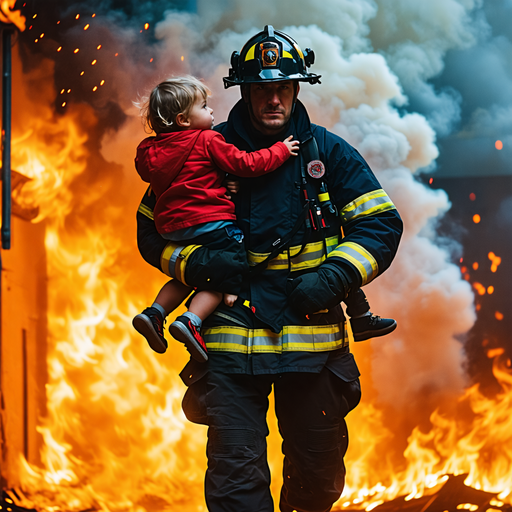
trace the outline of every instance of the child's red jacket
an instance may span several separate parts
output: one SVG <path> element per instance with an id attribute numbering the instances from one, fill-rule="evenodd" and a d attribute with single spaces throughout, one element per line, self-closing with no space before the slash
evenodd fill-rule
<path id="1" fill-rule="evenodd" d="M 243 177 L 259 176 L 277 169 L 287 160 L 290 154 L 284 143 L 278 142 L 270 148 L 248 153 L 226 142 L 222 135 L 212 130 L 187 130 L 179 132 L 165 133 L 144 139 L 138 146 L 135 162 L 136 168 L 142 179 L 150 184 L 157 197 L 154 213 L 155 223 L 159 233 L 167 233 L 206 222 L 235 219 L 235 210 L 233 202 L 225 197 L 226 189 L 222 184 L 227 173 Z"/>

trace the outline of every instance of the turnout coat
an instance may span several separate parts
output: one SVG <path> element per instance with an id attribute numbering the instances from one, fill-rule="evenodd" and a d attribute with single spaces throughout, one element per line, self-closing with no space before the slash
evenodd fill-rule
<path id="1" fill-rule="evenodd" d="M 278 255 L 244 278 L 240 295 L 233 309 L 222 304 L 206 321 L 202 333 L 211 358 L 205 366 L 229 373 L 264 374 L 296 371 L 319 372 L 325 365 L 345 381 L 356 380 L 359 374 L 349 348 L 345 319 L 341 305 L 306 317 L 293 309 L 287 299 L 287 283 L 305 272 L 315 272 L 321 264 L 335 265 L 342 270 L 352 287 L 357 288 L 371 282 L 389 267 L 397 251 L 402 231 L 402 222 L 394 205 L 361 155 L 343 139 L 322 127 L 312 124 L 302 103 L 297 103 L 286 135 L 292 135 L 301 142 L 301 156 L 289 159 L 274 172 L 255 178 L 240 178 L 240 191 L 233 196 L 238 224 L 244 232 L 249 263 L 253 268 L 266 259 L 276 245 L 290 234 L 294 233 L 290 242 Z M 162 239 L 156 231 L 152 217 L 154 195 L 149 193 L 144 196 L 138 211 L 138 243 L 141 254 L 147 261 L 167 274 L 186 282 L 187 265 L 194 266 L 194 257 L 199 257 L 201 247 L 179 247 Z M 255 151 L 276 142 L 263 137 L 251 125 L 246 104 L 240 100 L 232 110 L 227 121 L 216 127 L 228 142 L 245 151 Z M 319 229 L 314 229 L 312 216 L 303 214 L 306 197 L 315 201 L 315 212 L 320 214 Z M 188 385 L 199 379 L 206 370 L 192 372 L 187 367 L 181 375 Z M 311 153 L 306 150 L 314 137 L 319 152 L 312 155 L 324 165 L 310 162 Z M 326 197 L 335 208 L 332 214 L 325 205 Z"/>

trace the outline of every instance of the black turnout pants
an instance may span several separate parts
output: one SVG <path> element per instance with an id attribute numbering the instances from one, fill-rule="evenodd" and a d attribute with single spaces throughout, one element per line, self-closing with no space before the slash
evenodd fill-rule
<path id="1" fill-rule="evenodd" d="M 189 421 L 209 425 L 207 447 L 208 465 L 205 482 L 206 503 L 210 512 L 273 512 L 274 508 L 269 488 L 270 473 L 267 461 L 266 437 L 269 433 L 266 418 L 269 403 L 268 397 L 274 384 L 276 414 L 280 432 L 283 439 L 282 450 L 284 454 L 283 483 L 280 500 L 280 511 L 285 512 L 327 512 L 342 493 L 345 477 L 344 457 L 349 441 L 344 417 L 359 401 L 361 395 L 359 381 L 345 382 L 325 367 L 320 373 L 286 373 L 278 375 L 252 375 L 208 373 L 188 389 L 183 400 L 183 408 Z"/>

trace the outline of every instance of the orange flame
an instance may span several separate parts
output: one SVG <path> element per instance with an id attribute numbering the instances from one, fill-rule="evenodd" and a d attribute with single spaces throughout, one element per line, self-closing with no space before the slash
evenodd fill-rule
<path id="1" fill-rule="evenodd" d="M 15 8 L 16 0 L 0 0 L 0 21 L 4 23 L 10 24 L 14 24 L 20 31 L 24 31 L 26 27 L 26 18 L 22 15 L 20 10 L 13 11 L 14 6 Z"/>
<path id="2" fill-rule="evenodd" d="M 121 268 L 114 272 L 123 245 L 112 226 L 105 226 L 104 215 L 116 218 L 108 204 L 96 221 L 88 216 L 88 227 L 76 220 L 73 211 L 77 197 L 68 193 L 74 181 L 86 175 L 87 155 L 83 145 L 87 138 L 79 130 L 78 120 L 69 115 L 58 120 L 64 124 L 53 129 L 61 138 L 56 153 L 50 154 L 51 148 L 38 148 L 33 132 L 16 145 L 25 153 L 26 163 L 18 166 L 33 177 L 32 186 L 23 190 L 20 200 L 40 205 L 39 221 L 46 216 L 47 229 L 45 242 L 49 267 L 48 324 L 51 342 L 48 359 L 49 381 L 47 387 L 48 415 L 38 429 L 44 440 L 42 458 L 43 468 L 31 466 L 22 458 L 20 476 L 23 489 L 38 491 L 37 499 L 41 508 L 59 505 L 69 511 L 95 507 L 105 510 L 161 510 L 140 505 L 147 497 L 173 510 L 189 510 L 188 492 L 192 489 L 197 497 L 201 497 L 204 434 L 202 429 L 188 424 L 180 408 L 184 389 L 166 359 L 157 359 L 131 329 L 131 319 L 142 306 L 126 300 L 126 272 Z M 80 201 L 94 202 L 94 190 L 86 190 Z"/>
<path id="3" fill-rule="evenodd" d="M 365 446 L 364 450 L 358 450 L 358 459 L 349 450 L 346 494 L 337 502 L 337 510 L 356 505 L 368 511 L 379 504 L 401 495 L 408 494 L 407 499 L 420 498 L 426 491 L 444 483 L 447 474 L 467 474 L 466 485 L 492 492 L 500 493 L 499 499 L 512 503 L 512 419 L 510 412 L 512 405 L 512 372 L 510 360 L 504 357 L 504 349 L 488 350 L 488 356 L 493 359 L 493 373 L 502 389 L 495 397 L 490 398 L 481 392 L 478 384 L 469 388 L 459 400 L 460 408 L 467 407 L 471 415 L 442 414 L 435 410 L 430 419 L 432 426 L 427 433 L 416 427 L 408 438 L 408 445 L 404 453 L 407 464 L 405 470 L 393 472 L 387 465 L 385 454 L 388 444 L 392 436 L 382 423 L 382 416 L 372 405 L 362 404 L 361 412 L 355 411 L 356 425 L 353 429 L 357 434 L 356 441 L 352 436 L 352 444 Z M 375 468 L 384 470 L 375 472 Z"/>

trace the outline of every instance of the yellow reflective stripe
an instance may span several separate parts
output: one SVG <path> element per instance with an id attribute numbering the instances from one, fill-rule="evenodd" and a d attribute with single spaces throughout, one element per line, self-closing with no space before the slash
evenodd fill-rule
<path id="1" fill-rule="evenodd" d="M 236 352 L 248 354 L 257 353 L 278 353 L 295 351 L 322 352 L 334 350 L 345 346 L 349 343 L 344 323 L 318 326 L 285 326 L 279 334 L 267 329 L 250 329 L 242 327 L 227 326 L 206 328 L 202 334 L 209 351 L 219 351 Z"/>
<path id="2" fill-rule="evenodd" d="M 318 194 L 318 198 L 320 202 L 321 203 L 329 200 L 330 198 L 329 193 L 327 192 L 323 193 Z"/>
<path id="3" fill-rule="evenodd" d="M 334 236 L 327 239 L 326 238 L 327 254 L 329 254 L 337 247 L 339 238 L 338 236 Z"/>
<path id="4" fill-rule="evenodd" d="M 288 58 L 293 59 L 293 55 L 288 52 L 284 50 L 283 49 L 283 53 L 282 57 L 284 58 Z"/>
<path id="5" fill-rule="evenodd" d="M 170 273 L 169 264 L 170 260 L 174 253 L 180 246 L 182 244 L 175 242 L 169 242 L 162 252 L 160 260 L 161 268 L 164 273 L 170 277 L 174 277 L 187 286 L 185 279 L 185 271 L 187 262 L 191 254 L 197 249 L 201 247 L 201 245 L 190 245 L 183 248 L 176 259 L 174 270 L 174 276 Z"/>
<path id="6" fill-rule="evenodd" d="M 256 44 L 255 44 L 248 50 L 246 54 L 245 61 L 254 59 L 256 57 L 254 56 L 255 50 Z"/>
<path id="7" fill-rule="evenodd" d="M 149 219 L 154 220 L 153 210 L 142 203 L 140 203 L 138 208 L 138 212 L 144 215 L 149 218 Z"/>
<path id="8" fill-rule="evenodd" d="M 291 264 L 290 266 L 293 271 L 304 270 L 302 269 L 313 268 L 319 265 L 324 261 L 326 256 L 323 241 L 308 243 L 303 251 L 297 256 L 302 246 L 296 246 L 290 247 Z M 267 269 L 274 270 L 281 270 L 288 269 L 288 251 L 284 251 L 269 262 Z M 266 259 L 270 253 L 256 253 L 249 250 L 248 255 L 249 266 L 254 266 Z M 338 235 L 326 239 L 327 255 L 338 243 Z"/>
<path id="9" fill-rule="evenodd" d="M 362 279 L 362 285 L 365 285 L 375 278 L 378 274 L 378 265 L 375 259 L 368 251 L 358 244 L 351 242 L 344 242 L 329 254 L 328 257 L 339 257 L 347 260 L 358 269 Z"/>
<path id="10" fill-rule="evenodd" d="M 395 209 L 395 206 L 384 190 L 380 189 L 363 195 L 345 206 L 340 212 L 340 215 L 343 225 L 361 216 L 369 216 L 386 211 Z"/>
<path id="11" fill-rule="evenodd" d="M 189 245 L 184 248 L 180 253 L 176 261 L 175 267 L 176 277 L 179 281 L 186 285 L 185 276 L 185 271 L 188 259 L 193 252 L 197 249 L 201 247 L 201 245 Z"/>

